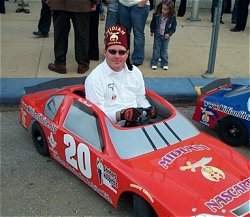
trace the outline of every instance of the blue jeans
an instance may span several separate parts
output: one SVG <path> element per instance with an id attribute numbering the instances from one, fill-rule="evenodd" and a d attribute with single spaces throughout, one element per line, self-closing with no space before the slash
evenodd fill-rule
<path id="1" fill-rule="evenodd" d="M 113 25 L 115 25 L 119 24 L 119 14 L 118 12 L 108 11 L 107 10 L 107 14 L 105 26 L 105 30 L 106 30 Z"/>
<path id="2" fill-rule="evenodd" d="M 159 33 L 155 33 L 154 36 L 153 52 L 151 62 L 151 66 L 157 66 L 158 60 L 160 57 L 161 59 L 161 67 L 166 66 L 168 66 L 168 48 L 169 40 L 165 39 L 164 36 L 160 35 Z"/>
<path id="3" fill-rule="evenodd" d="M 145 55 L 145 34 L 144 32 L 147 18 L 149 14 L 150 5 L 146 5 L 143 7 L 138 7 L 137 5 L 129 7 L 119 4 L 119 17 L 120 25 L 125 27 L 127 31 L 129 46 L 130 48 L 130 39 L 131 31 L 133 28 L 134 40 L 134 49 L 132 53 L 132 60 L 133 64 L 143 64 Z"/>

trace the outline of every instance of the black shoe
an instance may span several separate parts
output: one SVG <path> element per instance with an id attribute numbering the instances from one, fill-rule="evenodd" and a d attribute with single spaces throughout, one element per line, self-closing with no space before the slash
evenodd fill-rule
<path id="1" fill-rule="evenodd" d="M 36 31 L 38 32 L 33 32 L 34 35 L 40 37 L 49 37 L 49 34 L 47 33 L 43 33 L 40 31 Z"/>
<path id="2" fill-rule="evenodd" d="M 16 9 L 16 13 L 19 13 L 24 11 L 24 9 L 18 8 Z"/>
<path id="3" fill-rule="evenodd" d="M 133 65 L 137 66 L 137 67 L 143 64 L 135 63 Z"/>
<path id="4" fill-rule="evenodd" d="M 235 27 L 233 28 L 229 31 L 236 32 L 240 32 L 241 30 Z"/>
<path id="5" fill-rule="evenodd" d="M 220 22 L 221 24 L 225 24 L 224 23 L 221 19 Z"/>

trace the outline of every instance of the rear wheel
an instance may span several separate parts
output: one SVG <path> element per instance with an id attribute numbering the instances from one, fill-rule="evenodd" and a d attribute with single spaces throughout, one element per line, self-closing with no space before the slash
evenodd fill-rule
<path id="1" fill-rule="evenodd" d="M 133 197 L 134 216 L 137 217 L 152 217 L 157 216 L 155 212 L 152 207 L 148 204 L 148 202 L 143 199 L 143 198 L 136 194 L 134 194 Z"/>
<path id="2" fill-rule="evenodd" d="M 33 141 L 36 149 L 38 153 L 39 153 L 44 156 L 49 156 L 48 144 L 47 143 L 46 138 L 41 127 L 38 122 L 34 122 L 32 126 L 31 132 L 32 138 Z"/>
<path id="3" fill-rule="evenodd" d="M 223 141 L 229 145 L 234 146 L 238 146 L 247 144 L 248 136 L 247 130 L 246 128 L 240 120 L 234 117 L 227 117 L 223 119 L 219 125 L 219 134 Z"/>

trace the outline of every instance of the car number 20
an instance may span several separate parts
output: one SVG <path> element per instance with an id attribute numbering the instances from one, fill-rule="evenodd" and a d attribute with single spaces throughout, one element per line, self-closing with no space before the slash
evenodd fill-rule
<path id="1" fill-rule="evenodd" d="M 81 172 L 85 177 L 90 179 L 92 177 L 91 164 L 90 153 L 89 148 L 85 145 L 87 144 L 79 143 L 77 147 L 74 139 L 71 135 L 67 134 L 65 134 L 64 137 L 64 143 L 67 147 L 65 150 L 66 161 L 73 167 Z M 76 159 L 74 158 L 76 155 Z"/>

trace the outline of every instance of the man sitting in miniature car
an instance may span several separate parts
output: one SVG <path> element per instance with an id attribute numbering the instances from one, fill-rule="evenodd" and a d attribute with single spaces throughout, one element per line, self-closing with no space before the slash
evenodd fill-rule
<path id="1" fill-rule="evenodd" d="M 150 118 L 153 119 L 157 116 L 155 108 L 151 106 L 145 96 L 145 86 L 143 77 L 141 72 L 137 67 L 130 64 L 128 60 L 129 56 L 128 41 L 125 27 L 120 26 L 113 26 L 108 29 L 106 33 L 104 55 L 106 59 L 94 69 L 87 78 L 85 82 L 85 86 L 86 98 L 102 109 L 113 122 L 117 123 L 124 120 L 130 123 L 139 124 L 142 118 L 143 114 L 142 108 L 148 108 L 148 113 Z"/>

